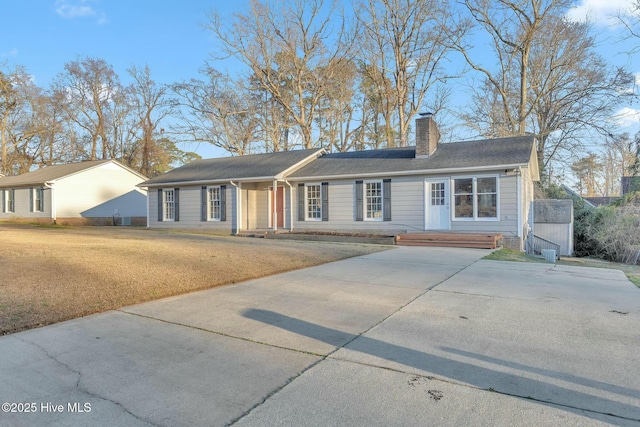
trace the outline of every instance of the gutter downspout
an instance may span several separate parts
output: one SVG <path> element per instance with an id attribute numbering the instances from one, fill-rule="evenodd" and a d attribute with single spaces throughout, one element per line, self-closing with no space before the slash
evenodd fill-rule
<path id="1" fill-rule="evenodd" d="M 47 182 L 43 182 L 45 187 L 51 189 L 51 213 L 54 225 L 55 224 L 57 223 L 57 217 L 56 200 L 55 193 L 56 195 L 55 189 L 52 183 Z"/>
<path id="2" fill-rule="evenodd" d="M 289 232 L 293 232 L 294 227 L 293 222 L 294 217 L 293 212 L 293 187 L 285 178 L 284 183 L 288 185 L 290 190 L 289 193 L 289 199 L 290 205 L 289 209 L 290 217 L 290 223 Z"/>
<path id="3" fill-rule="evenodd" d="M 235 197 L 236 213 L 236 230 L 235 234 L 239 233 L 241 229 L 242 212 L 241 207 L 241 186 L 240 188 L 241 183 L 238 183 L 238 185 L 231 180 L 230 184 L 235 187 L 236 191 Z M 233 228 L 232 231 L 233 234 Z"/>
<path id="4" fill-rule="evenodd" d="M 517 203 L 519 207 L 517 211 L 517 236 L 521 238 L 521 250 L 524 249 L 523 222 L 523 213 L 525 209 L 523 205 L 522 196 L 522 188 L 521 190 L 522 182 L 522 168 L 518 166 L 518 172 L 516 176 L 517 182 L 517 189 L 516 187 L 517 194 Z"/>

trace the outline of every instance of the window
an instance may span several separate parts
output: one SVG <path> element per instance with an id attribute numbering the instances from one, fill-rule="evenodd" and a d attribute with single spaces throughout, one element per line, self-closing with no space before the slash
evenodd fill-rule
<path id="1" fill-rule="evenodd" d="M 382 181 L 374 181 L 372 182 L 365 182 L 365 219 L 370 220 L 383 220 L 383 200 Z"/>
<path id="2" fill-rule="evenodd" d="M 431 199 L 431 206 L 445 206 L 445 182 L 432 182 L 431 185 L 431 193 L 430 191 Z"/>
<path id="3" fill-rule="evenodd" d="M 359 180 L 355 181 L 355 221 L 391 221 L 391 179 L 382 179 L 384 180 L 370 181 Z"/>
<path id="4" fill-rule="evenodd" d="M 307 184 L 306 187 L 306 220 L 322 220 L 322 207 L 321 186 L 318 184 Z"/>
<path id="5" fill-rule="evenodd" d="M 454 180 L 454 195 L 455 209 L 454 213 L 455 219 L 483 220 L 488 219 L 498 219 L 498 194 L 497 177 L 479 177 L 475 178 L 459 178 Z"/>
<path id="6" fill-rule="evenodd" d="M 173 189 L 169 190 L 163 190 L 163 221 L 173 221 L 175 218 L 175 193 Z"/>
<path id="7" fill-rule="evenodd" d="M 44 212 L 44 188 L 33 188 L 31 191 L 31 212 Z"/>
<path id="8" fill-rule="evenodd" d="M 207 189 L 208 195 L 208 219 L 218 221 L 221 219 L 221 189 L 218 185 L 217 187 L 210 187 Z"/>
<path id="9" fill-rule="evenodd" d="M 494 176 L 493 178 L 477 178 L 477 189 L 478 207 L 477 216 L 480 218 L 497 218 L 497 180 Z"/>
<path id="10" fill-rule="evenodd" d="M 13 189 L 7 189 L 9 190 L 5 190 L 4 208 L 4 212 L 15 212 L 15 190 Z"/>
<path id="11" fill-rule="evenodd" d="M 298 221 L 329 221 L 329 182 L 324 182 L 320 183 L 310 183 L 312 184 L 299 183 L 297 193 Z"/>

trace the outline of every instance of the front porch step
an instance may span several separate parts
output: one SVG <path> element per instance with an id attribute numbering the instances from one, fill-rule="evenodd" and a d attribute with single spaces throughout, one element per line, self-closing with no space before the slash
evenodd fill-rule
<path id="1" fill-rule="evenodd" d="M 503 236 L 499 233 L 455 233 L 449 232 L 445 233 L 441 232 L 423 232 L 419 233 L 409 233 L 396 236 L 396 245 L 405 246 L 421 246 L 444 247 L 476 248 L 487 249 L 496 249 Z"/>

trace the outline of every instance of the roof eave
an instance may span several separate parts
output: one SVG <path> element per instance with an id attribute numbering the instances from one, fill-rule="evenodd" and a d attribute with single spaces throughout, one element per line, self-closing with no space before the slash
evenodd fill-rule
<path id="1" fill-rule="evenodd" d="M 265 176 L 263 177 L 258 177 L 238 178 L 234 177 L 230 178 L 214 179 L 191 181 L 174 181 L 148 184 L 143 182 L 137 185 L 137 187 L 146 188 L 158 188 L 185 185 L 213 185 L 231 182 L 259 182 L 272 181 L 276 180 L 280 181 L 283 179 L 276 176 Z"/>
<path id="2" fill-rule="evenodd" d="M 384 177 L 401 176 L 424 175 L 431 175 L 474 172 L 475 171 L 487 171 L 505 169 L 511 169 L 525 166 L 529 163 L 516 163 L 512 164 L 493 165 L 478 167 L 452 168 L 430 169 L 424 169 L 404 171 L 379 172 L 365 173 L 360 173 L 333 175 L 326 175 L 295 177 L 289 177 L 288 180 L 293 182 L 323 179 L 349 179 L 363 177 Z"/>

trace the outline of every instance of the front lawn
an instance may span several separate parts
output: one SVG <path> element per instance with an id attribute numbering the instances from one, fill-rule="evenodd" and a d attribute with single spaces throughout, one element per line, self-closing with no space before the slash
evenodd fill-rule
<path id="1" fill-rule="evenodd" d="M 0 335 L 40 326 L 155 299 L 209 288 L 383 250 L 384 246 L 352 244 L 301 242 L 203 235 L 118 227 L 45 227 L 28 225 L 0 224 Z"/>

